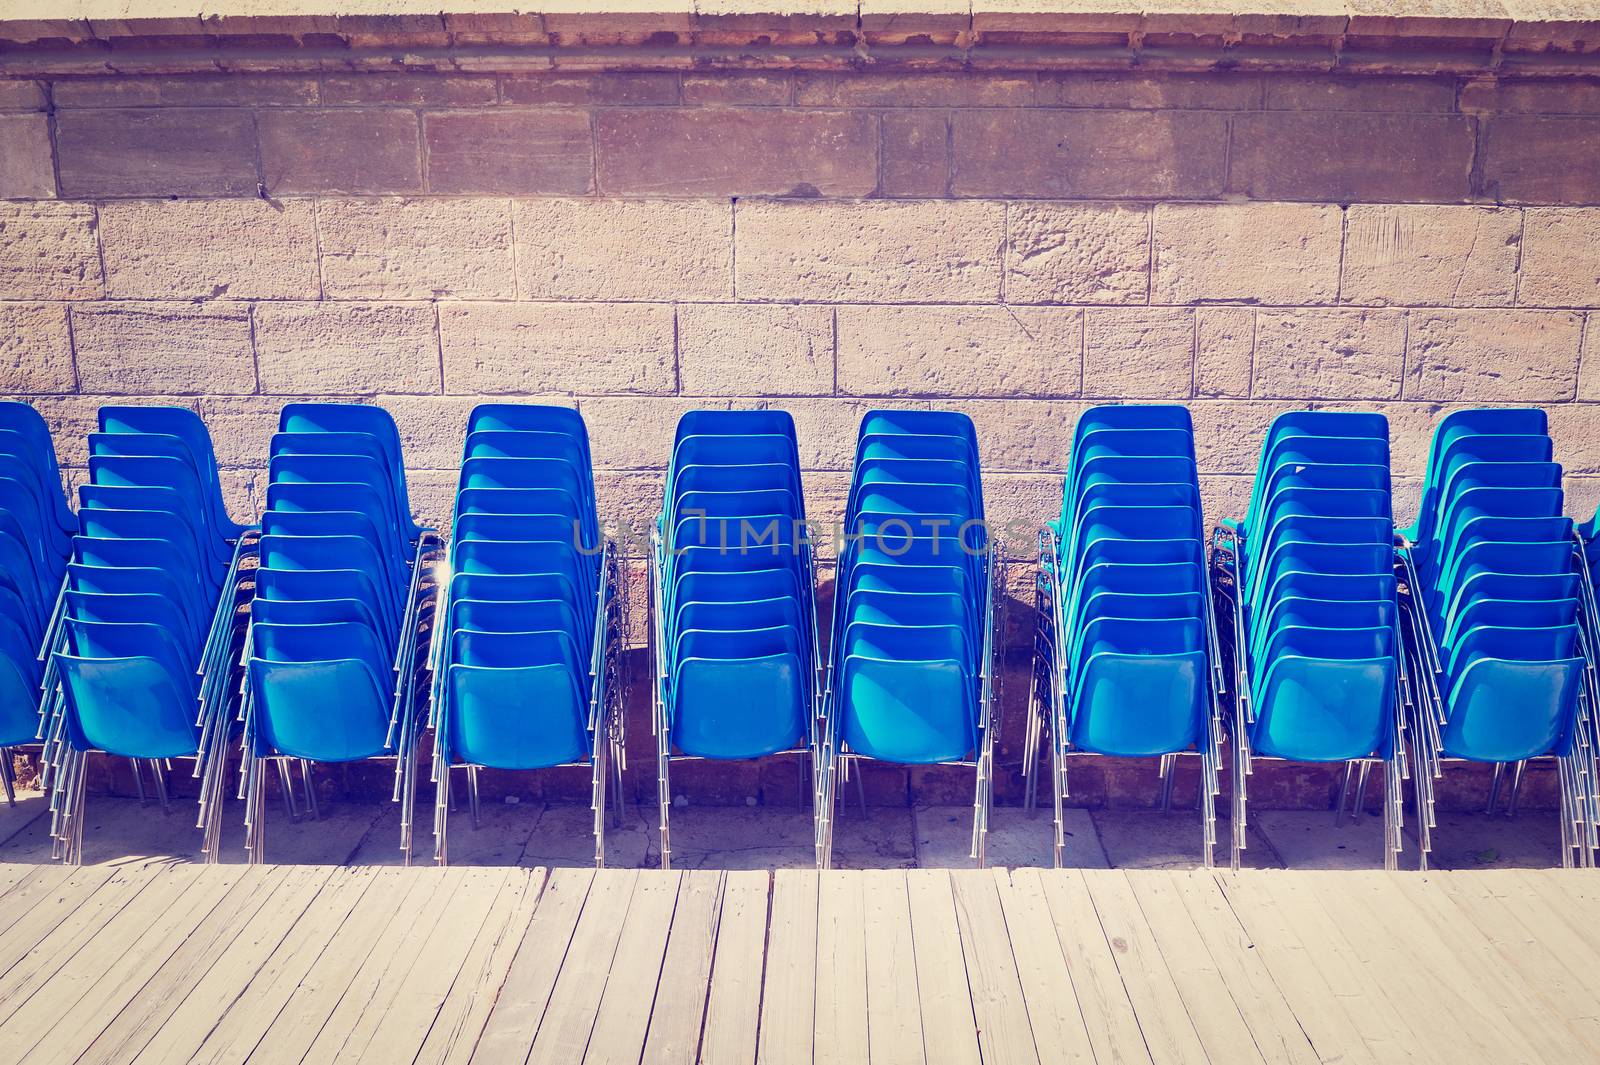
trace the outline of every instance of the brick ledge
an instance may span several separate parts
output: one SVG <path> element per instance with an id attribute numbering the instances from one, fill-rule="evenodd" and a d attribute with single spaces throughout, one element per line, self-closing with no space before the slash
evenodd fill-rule
<path id="1" fill-rule="evenodd" d="M 1600 73 L 1600 7 L 1586 0 L 984 0 L 545 0 L 536 11 L 517 11 L 501 0 L 459 0 L 444 10 L 423 0 L 242 0 L 214 13 L 189 7 L 181 0 L 10 0 L 0 21 L 0 75 L 219 71 L 417 69 L 473 70 L 755 68 L 841 68 L 1268 69 L 1425 73 L 1456 72 Z"/>

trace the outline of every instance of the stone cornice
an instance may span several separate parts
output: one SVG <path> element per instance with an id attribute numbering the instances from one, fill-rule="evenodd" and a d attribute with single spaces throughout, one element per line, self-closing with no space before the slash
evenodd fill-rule
<path id="1" fill-rule="evenodd" d="M 397 69 L 479 70 L 824 68 L 1221 69 L 1433 73 L 1600 74 L 1600 0 L 872 0 L 545 0 L 536 11 L 516 11 L 501 0 L 460 0 L 444 10 L 423 0 L 241 0 L 220 11 L 198 10 L 184 0 L 6 0 L 0 7 L 0 75 Z"/>

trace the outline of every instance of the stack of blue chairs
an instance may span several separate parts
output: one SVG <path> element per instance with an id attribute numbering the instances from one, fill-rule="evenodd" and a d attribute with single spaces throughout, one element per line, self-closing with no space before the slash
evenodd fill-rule
<path id="1" fill-rule="evenodd" d="M 191 410 L 167 407 L 105 407 L 99 413 L 99 431 L 89 437 L 89 483 L 79 488 L 78 534 L 73 541 L 51 664 L 46 676 L 46 761 L 57 855 L 71 862 L 81 861 L 86 754 L 95 750 L 133 759 L 136 779 L 143 760 L 164 803 L 167 796 L 163 771 L 169 759 L 199 755 L 205 718 L 214 732 L 226 711 L 230 665 L 218 609 L 233 584 L 243 528 L 229 519 L 224 508 L 213 449 L 204 423 Z M 208 843 L 216 839 L 203 811 Z"/>
<path id="2" fill-rule="evenodd" d="M 289 759 L 300 762 L 308 801 L 315 809 L 308 762 L 343 763 L 390 755 L 397 758 L 395 800 L 402 804 L 401 849 L 410 861 L 415 778 L 418 639 L 421 587 L 438 537 L 412 521 L 397 429 L 389 413 L 373 405 L 291 404 L 284 408 L 273 440 L 250 619 L 245 706 L 244 790 L 248 849 L 253 862 L 262 862 L 265 766 L 275 759 L 283 772 Z"/>
<path id="3" fill-rule="evenodd" d="M 620 622 L 617 565 L 598 525 L 588 434 L 580 415 L 567 407 L 484 404 L 470 415 L 454 511 L 449 580 L 438 616 L 433 695 L 436 860 L 446 863 L 451 767 L 466 767 L 474 820 L 478 811 L 477 768 L 529 770 L 582 763 L 593 767 L 596 861 L 603 865 L 608 764 L 621 768 L 620 698 L 615 683 Z"/>
<path id="4" fill-rule="evenodd" d="M 1233 645 L 1238 697 L 1234 727 L 1235 755 L 1233 860 L 1237 866 L 1245 832 L 1245 781 L 1252 756 L 1346 765 L 1339 807 L 1342 818 L 1352 772 L 1359 767 L 1358 811 L 1371 765 L 1385 762 L 1385 867 L 1394 867 L 1400 847 L 1401 780 L 1404 770 L 1401 742 L 1401 663 L 1387 421 L 1377 414 L 1293 411 L 1276 418 L 1267 435 L 1245 522 L 1225 524 L 1237 545 L 1232 554 L 1235 618 Z"/>
<path id="5" fill-rule="evenodd" d="M 833 816 L 838 782 L 855 760 L 870 759 L 908 765 L 970 763 L 977 769 L 972 856 L 982 865 L 992 784 L 992 709 L 995 560 L 985 523 L 978 448 L 972 420 L 960 413 L 933 411 L 871 411 L 860 426 L 836 583 L 818 846 L 820 865 L 830 864 Z"/>
<path id="6" fill-rule="evenodd" d="M 1206 544 L 1189 411 L 1181 406 L 1098 406 L 1085 412 L 1076 426 L 1060 516 L 1050 523 L 1041 541 L 1039 612 L 1040 624 L 1026 760 L 1030 801 L 1034 784 L 1033 770 L 1043 735 L 1051 736 L 1056 818 L 1055 864 L 1060 865 L 1066 836 L 1061 810 L 1067 792 L 1066 755 L 1077 752 L 1126 757 L 1160 757 L 1164 807 L 1169 805 L 1176 755 L 1193 750 L 1202 760 L 1203 855 L 1209 867 L 1215 842 L 1214 800 L 1218 790 L 1221 661 L 1216 657 Z"/>
<path id="7" fill-rule="evenodd" d="M 40 737 L 39 709 L 45 639 L 57 608 L 75 522 L 63 496 L 56 456 L 45 421 L 31 406 L 18 402 L 0 402 L 0 777 L 8 802 L 15 803 L 11 747 L 35 744 Z"/>
<path id="8" fill-rule="evenodd" d="M 1419 714 L 1419 726 L 1431 734 L 1418 756 L 1493 763 L 1496 768 L 1488 809 L 1494 810 L 1504 769 L 1513 768 L 1512 806 L 1524 763 L 1533 758 L 1554 757 L 1561 768 L 1563 861 L 1592 865 L 1595 842 L 1594 756 L 1590 716 L 1593 678 L 1584 626 L 1592 619 L 1593 589 L 1584 578 L 1581 550 L 1570 519 L 1563 516 L 1562 469 L 1554 461 L 1544 411 L 1534 409 L 1461 410 L 1443 418 L 1433 438 L 1418 521 L 1402 533 L 1417 584 L 1415 595 L 1430 639 L 1419 648 L 1418 668 L 1434 679 L 1427 689 L 1432 712 Z"/>
<path id="9" fill-rule="evenodd" d="M 722 760 L 751 759 L 784 752 L 813 756 L 821 683 L 814 594 L 814 568 L 804 506 L 794 420 L 786 411 L 689 411 L 678 423 L 662 509 L 655 532 L 652 574 L 654 705 L 663 868 L 670 862 L 670 763 L 674 756 Z"/>

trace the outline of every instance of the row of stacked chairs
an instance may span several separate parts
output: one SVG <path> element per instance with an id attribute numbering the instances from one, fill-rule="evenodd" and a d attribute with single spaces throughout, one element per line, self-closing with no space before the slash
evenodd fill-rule
<path id="1" fill-rule="evenodd" d="M 1512 806 L 1528 760 L 1551 757 L 1558 763 L 1563 853 L 1577 864 L 1593 865 L 1599 824 L 1594 723 L 1597 695 L 1593 638 L 1597 631 L 1593 576 L 1585 557 L 1595 554 L 1592 525 L 1587 546 L 1563 512 L 1562 469 L 1555 461 L 1543 410 L 1484 410 L 1446 417 L 1433 440 L 1417 522 L 1401 534 L 1406 560 L 1414 575 L 1417 624 L 1430 638 L 1417 642 L 1428 654 L 1415 668 L 1431 680 L 1422 690 L 1418 750 L 1431 781 L 1442 759 L 1488 762 L 1497 766 L 1488 809 L 1495 809 L 1503 773 L 1510 767 Z"/>
<path id="2" fill-rule="evenodd" d="M 242 789 L 246 802 L 247 851 L 259 862 L 264 852 L 265 788 L 268 766 L 276 764 L 292 809 L 291 763 L 300 765 L 308 806 L 315 808 L 311 763 L 348 763 L 393 756 L 396 762 L 395 797 L 401 804 L 401 848 L 410 857 L 418 737 L 416 672 L 421 585 L 439 538 L 413 522 L 398 433 L 392 418 L 380 408 L 358 405 L 292 404 L 285 407 L 272 440 L 249 620 L 244 708 Z"/>
<path id="3" fill-rule="evenodd" d="M 783 411 L 700 411 L 687 413 L 677 424 L 662 509 L 652 533 L 652 718 L 657 746 L 659 825 L 663 868 L 671 862 L 671 764 L 686 759 L 744 760 L 779 754 L 799 755 L 802 796 L 813 790 L 816 762 L 808 784 L 804 759 L 815 751 L 821 693 L 813 547 L 805 509 L 796 431 L 792 416 Z"/>
<path id="4" fill-rule="evenodd" d="M 9 801 L 14 801 L 15 780 L 10 748 L 31 744 L 39 740 L 38 696 L 46 664 L 41 649 L 56 612 L 76 522 L 61 493 L 61 478 L 49 433 L 43 418 L 30 406 L 16 401 L 0 403 L 0 779 Z"/>
<path id="5" fill-rule="evenodd" d="M 1237 689 L 1234 755 L 1239 767 L 1234 797 L 1234 858 L 1245 847 L 1247 779 L 1252 758 L 1344 764 L 1346 778 L 1358 774 L 1355 800 L 1359 809 L 1373 765 L 1385 765 L 1385 864 L 1393 866 L 1400 851 L 1401 711 L 1396 699 L 1401 671 L 1394 530 L 1387 423 L 1381 416 L 1338 412 L 1298 412 L 1278 418 L 1268 430 L 1246 518 L 1225 526 L 1232 535 Z M 1341 789 L 1341 812 L 1350 789 Z"/>
<path id="6" fill-rule="evenodd" d="M 229 520 L 208 432 L 193 411 L 161 407 L 103 408 L 75 518 L 63 502 L 49 432 L 30 407 L 0 404 L 0 688 L 9 689 L 3 746 L 40 744 L 58 855 L 81 859 L 86 758 L 96 750 L 129 759 L 164 801 L 173 759 L 194 760 L 206 854 L 216 858 L 234 751 L 251 859 L 262 861 L 268 769 L 276 769 L 286 807 L 317 814 L 311 765 L 392 759 L 403 850 L 409 860 L 419 751 L 432 727 L 436 860 L 446 862 L 451 773 L 465 771 L 475 816 L 478 771 L 586 767 L 592 778 L 596 857 L 602 861 L 608 784 L 621 782 L 626 596 L 613 545 L 599 525 L 589 441 L 580 416 L 566 408 L 494 404 L 470 415 L 449 547 L 412 518 L 396 424 L 373 405 L 290 404 L 274 436 L 260 528 Z M 1458 411 L 1444 418 L 1433 441 L 1417 524 L 1394 529 L 1386 421 L 1376 414 L 1286 413 L 1269 428 L 1245 517 L 1212 528 L 1202 513 L 1191 419 L 1183 407 L 1123 405 L 1087 410 L 1074 431 L 1059 513 L 1042 532 L 1026 755 L 1028 802 L 1048 756 L 1060 854 L 1070 755 L 1154 758 L 1168 803 L 1179 758 L 1198 757 L 1205 861 L 1211 861 L 1224 739 L 1232 747 L 1233 862 L 1244 848 L 1247 778 L 1260 757 L 1343 766 L 1338 814 L 1361 809 L 1372 768 L 1383 772 L 1386 865 L 1399 861 L 1405 781 L 1413 788 L 1423 862 L 1434 829 L 1433 784 L 1449 759 L 1490 763 L 1515 797 L 1530 760 L 1553 759 L 1561 779 L 1563 862 L 1593 864 L 1597 829 L 1596 523 L 1574 531 L 1541 411 Z M 651 681 L 664 864 L 670 861 L 671 763 L 794 755 L 815 811 L 817 862 L 830 864 L 839 787 L 866 761 L 974 769 L 973 856 L 983 861 L 992 790 L 1003 549 L 986 524 L 976 429 L 964 414 L 875 410 L 862 418 L 832 582 L 832 625 L 819 625 L 817 532 L 807 520 L 795 422 L 783 411 L 694 411 L 678 424 L 650 561 Z"/>
<path id="7" fill-rule="evenodd" d="M 854 763 L 869 760 L 905 765 L 964 764 L 975 768 L 972 856 L 982 865 L 992 796 L 996 556 L 988 540 L 975 427 L 966 415 L 934 411 L 874 411 L 860 425 L 834 589 L 835 603 L 820 779 L 819 866 L 830 866 L 836 789 Z"/>
<path id="8" fill-rule="evenodd" d="M 603 861 L 607 776 L 615 772 L 619 803 L 623 739 L 617 654 L 622 624 L 619 566 L 599 527 L 587 428 L 574 410 L 521 404 L 476 407 L 469 419 L 453 513 L 448 572 L 437 615 L 430 722 L 434 730 L 435 859 L 447 863 L 452 770 L 465 771 L 474 824 L 479 810 L 478 769 L 529 770 L 576 764 L 591 767 L 597 863 Z"/>
<path id="9" fill-rule="evenodd" d="M 1163 806 L 1170 806 L 1177 759 L 1182 754 L 1197 754 L 1202 764 L 1203 847 L 1209 864 L 1215 842 L 1214 800 L 1219 790 L 1221 678 L 1192 424 L 1187 409 L 1176 406 L 1118 406 L 1094 408 L 1081 417 L 1075 430 L 1059 515 L 1048 523 L 1041 537 L 1035 672 L 1025 758 L 1029 770 L 1027 802 L 1032 803 L 1041 741 L 1050 736 L 1056 834 L 1053 851 L 1059 866 L 1066 841 L 1063 807 L 1068 792 L 1067 765 L 1069 753 L 1159 759 Z"/>
<path id="10" fill-rule="evenodd" d="M 227 517 L 209 434 L 196 414 L 179 408 L 105 407 L 88 442 L 89 482 L 78 489 L 77 527 L 55 624 L 47 640 L 53 651 L 43 677 L 44 786 L 49 793 L 56 855 L 73 862 L 81 856 L 87 757 L 93 751 L 111 751 L 130 759 L 142 792 L 143 766 L 165 805 L 171 759 L 200 757 L 203 742 L 216 734 L 206 721 L 227 707 L 228 645 L 215 625 L 219 601 L 236 566 L 236 544 L 244 530 Z M 209 795 L 199 818 L 208 851 L 216 840 Z"/>

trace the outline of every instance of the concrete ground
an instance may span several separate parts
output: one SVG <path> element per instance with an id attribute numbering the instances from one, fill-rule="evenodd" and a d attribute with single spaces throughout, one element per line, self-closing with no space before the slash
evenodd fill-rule
<path id="1" fill-rule="evenodd" d="M 791 807 L 681 805 L 672 810 L 670 834 L 674 867 L 748 869 L 810 866 L 813 862 L 811 813 Z M 485 801 L 477 830 L 464 809 L 450 819 L 452 865 L 584 866 L 592 862 L 591 815 L 586 805 Z M 836 868 L 966 867 L 970 864 L 971 808 L 966 806 L 899 808 L 841 803 L 835 833 Z M 1074 867 L 1195 868 L 1201 857 L 1199 816 L 1192 810 L 1068 809 L 1063 864 Z M 1332 811 L 1252 810 L 1243 862 L 1252 868 L 1381 869 L 1382 825 L 1372 814 L 1336 825 Z M 399 864 L 399 811 L 392 803 L 364 801 L 324 803 L 319 819 L 291 822 L 281 806 L 272 806 L 266 828 L 268 861 L 289 864 Z M 1513 819 L 1472 814 L 1441 815 L 1433 834 L 1433 869 L 1559 866 L 1555 813 L 1530 810 Z M 155 857 L 200 861 L 192 802 L 175 801 L 169 813 L 129 798 L 91 797 L 87 803 L 84 855 L 86 864 Z M 990 866 L 1050 866 L 1052 828 L 1048 808 L 1029 814 L 1013 806 L 994 809 L 987 845 Z M 38 793 L 21 793 L 16 808 L 0 805 L 0 862 L 49 862 L 48 810 Z M 661 856 L 656 809 L 628 806 L 620 826 L 607 827 L 607 865 L 615 867 L 655 867 Z M 417 861 L 432 861 L 431 808 L 419 808 Z M 224 830 L 224 862 L 243 862 L 242 827 L 233 819 Z M 1227 825 L 1219 822 L 1218 865 L 1228 863 Z M 1409 831 L 1401 868 L 1415 868 L 1417 849 Z"/>

